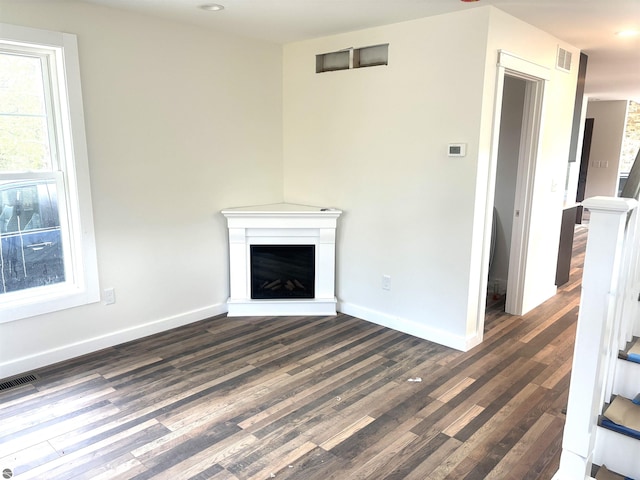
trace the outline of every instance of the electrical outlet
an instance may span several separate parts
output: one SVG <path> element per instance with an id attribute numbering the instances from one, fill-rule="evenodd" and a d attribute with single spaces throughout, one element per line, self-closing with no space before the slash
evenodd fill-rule
<path id="1" fill-rule="evenodd" d="M 383 275 L 382 278 L 382 289 L 385 290 L 391 290 L 391 276 L 389 275 Z"/>
<path id="2" fill-rule="evenodd" d="M 115 295 L 115 291 L 113 287 L 109 288 L 107 288 L 103 290 L 103 300 L 106 305 L 114 304 L 116 300 Z"/>

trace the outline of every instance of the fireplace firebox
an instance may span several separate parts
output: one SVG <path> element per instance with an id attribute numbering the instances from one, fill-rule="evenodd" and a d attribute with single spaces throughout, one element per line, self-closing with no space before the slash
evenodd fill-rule
<path id="1" fill-rule="evenodd" d="M 251 299 L 314 298 L 315 256 L 315 245 L 250 245 L 251 279 Z"/>

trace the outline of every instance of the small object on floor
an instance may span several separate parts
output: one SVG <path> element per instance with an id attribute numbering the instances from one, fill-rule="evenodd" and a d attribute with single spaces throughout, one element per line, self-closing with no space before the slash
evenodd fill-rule
<path id="1" fill-rule="evenodd" d="M 411 382 L 422 382 L 422 378 L 420 377 L 416 377 L 414 378 L 410 378 L 406 381 Z"/>

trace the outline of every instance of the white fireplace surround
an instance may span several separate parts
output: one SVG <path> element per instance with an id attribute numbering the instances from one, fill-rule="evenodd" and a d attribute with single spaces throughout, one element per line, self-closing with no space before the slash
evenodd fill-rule
<path id="1" fill-rule="evenodd" d="M 228 302 L 228 316 L 273 316 L 296 315 L 336 315 L 335 278 L 335 241 L 337 221 L 342 212 L 336 209 L 281 203 L 277 204 L 222 209 L 222 213 L 227 219 L 229 238 L 230 282 L 230 295 Z M 251 299 L 250 245 L 315 245 L 315 290 L 313 299 Z"/>

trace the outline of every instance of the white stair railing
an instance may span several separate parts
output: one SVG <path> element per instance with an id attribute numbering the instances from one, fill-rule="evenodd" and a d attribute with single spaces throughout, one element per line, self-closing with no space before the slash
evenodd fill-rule
<path id="1" fill-rule="evenodd" d="M 634 208 L 629 214 L 626 225 L 621 263 L 619 273 L 619 281 L 615 304 L 615 316 L 613 322 L 612 354 L 608 360 L 609 364 L 605 395 L 605 400 L 608 402 L 614 392 L 614 381 L 616 377 L 616 369 L 618 365 L 617 352 L 624 349 L 627 343 L 633 338 L 635 326 L 638 322 L 638 297 L 640 290 L 638 275 L 638 264 L 640 249 L 638 243 L 638 208 Z"/>
<path id="2" fill-rule="evenodd" d="M 625 308 L 626 287 L 631 283 L 626 262 L 633 258 L 637 264 L 637 253 L 626 252 L 628 247 L 635 251 L 637 221 L 633 219 L 629 224 L 631 233 L 626 234 L 628 212 L 637 208 L 637 200 L 609 197 L 593 197 L 583 202 L 583 206 L 590 211 L 589 228 L 583 272 L 582 291 L 576 336 L 560 466 L 553 480 L 582 480 L 590 478 L 598 416 L 610 392 L 610 378 L 613 374 L 613 363 L 620 347 L 621 339 L 627 336 L 628 317 L 634 309 L 630 305 Z"/>

